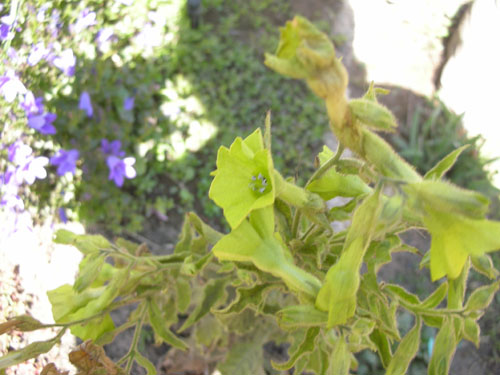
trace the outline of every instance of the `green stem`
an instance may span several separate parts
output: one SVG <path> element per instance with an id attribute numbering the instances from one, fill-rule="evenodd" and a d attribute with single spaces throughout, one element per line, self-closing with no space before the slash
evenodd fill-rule
<path id="1" fill-rule="evenodd" d="M 313 181 L 321 177 L 325 172 L 336 164 L 340 158 L 345 148 L 339 141 L 335 155 L 330 158 L 327 162 L 322 165 L 315 171 L 306 184 L 306 187 Z"/>
<path id="2" fill-rule="evenodd" d="M 140 318 L 138 323 L 137 323 L 131 345 L 127 354 L 116 363 L 118 364 L 122 363 L 126 358 L 127 360 L 125 371 L 126 374 L 130 374 L 130 373 L 134 359 L 135 353 L 137 351 L 137 347 L 140 336 L 145 319 L 146 315 L 146 309 L 147 305 L 143 303 L 142 309 L 140 313 Z"/>

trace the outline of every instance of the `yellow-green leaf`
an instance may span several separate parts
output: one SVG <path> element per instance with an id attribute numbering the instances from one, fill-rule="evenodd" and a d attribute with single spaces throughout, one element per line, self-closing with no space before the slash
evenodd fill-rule
<path id="1" fill-rule="evenodd" d="M 448 170 L 451 169 L 462 152 L 470 146 L 467 144 L 453 151 L 447 155 L 442 159 L 431 169 L 425 174 L 424 179 L 429 180 L 438 179 L 445 175 Z"/>
<path id="2" fill-rule="evenodd" d="M 386 375 L 405 375 L 413 358 L 414 358 L 418 351 L 420 343 L 421 319 L 417 317 L 414 327 L 409 331 L 399 344 L 397 349 L 386 371 Z"/>
<path id="3" fill-rule="evenodd" d="M 174 335 L 167 326 L 164 320 L 160 310 L 158 306 L 155 301 L 149 299 L 148 304 L 148 311 L 149 321 L 155 333 L 168 344 L 176 348 L 183 350 L 187 350 L 187 345 L 181 340 Z"/>

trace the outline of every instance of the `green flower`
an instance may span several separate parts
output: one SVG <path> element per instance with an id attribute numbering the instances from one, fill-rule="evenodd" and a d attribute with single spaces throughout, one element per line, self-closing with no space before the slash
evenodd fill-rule
<path id="1" fill-rule="evenodd" d="M 305 79 L 312 90 L 320 97 L 324 97 L 336 87 L 341 88 L 343 91 L 347 85 L 347 73 L 340 60 L 335 57 L 335 52 L 334 47 L 328 36 L 317 29 L 314 25 L 304 18 L 297 16 L 293 20 L 286 23 L 285 27 L 281 28 L 280 41 L 275 55 L 266 54 L 265 59 L 265 64 L 272 69 L 283 75 L 298 79 Z"/>
<path id="2" fill-rule="evenodd" d="M 278 234 L 274 232 L 274 213 L 272 205 L 264 208 L 252 211 L 248 220 L 243 220 L 240 225 L 216 243 L 213 249 L 214 255 L 220 260 L 246 262 L 251 262 L 259 269 L 282 279 L 290 289 L 306 293 L 312 297 L 316 296 L 321 286 L 321 282 L 312 275 L 297 267 L 293 262 L 292 258 Z"/>
<path id="3" fill-rule="evenodd" d="M 270 151 L 264 147 L 263 137 L 259 128 L 244 140 L 238 136 L 229 149 L 223 146 L 219 148 L 217 159 L 217 170 L 213 172 L 214 178 L 209 191 L 209 196 L 219 206 L 223 209 L 225 218 L 233 229 L 239 226 L 252 211 L 272 205 L 277 196 L 291 205 L 311 211 L 323 211 L 325 207 L 324 201 L 317 195 L 310 192 L 287 181 L 274 169 Z"/>
<path id="4" fill-rule="evenodd" d="M 435 209 L 428 206 L 426 206 L 427 213 L 424 217 L 424 223 L 431 234 L 432 238 L 430 252 L 430 261 L 431 279 L 434 281 L 444 276 L 454 279 L 459 276 L 466 262 L 469 255 L 475 256 L 500 249 L 500 222 L 492 221 L 484 219 L 477 219 L 469 218 L 454 212 Z"/>
<path id="5" fill-rule="evenodd" d="M 251 211 L 274 204 L 275 195 L 274 170 L 270 153 L 264 146 L 261 130 L 258 129 L 245 139 L 237 137 L 229 149 L 223 146 L 219 148 L 217 159 L 217 170 L 213 172 L 215 176 L 209 191 L 209 197 L 223 209 L 225 217 L 232 229 L 239 226 Z"/>

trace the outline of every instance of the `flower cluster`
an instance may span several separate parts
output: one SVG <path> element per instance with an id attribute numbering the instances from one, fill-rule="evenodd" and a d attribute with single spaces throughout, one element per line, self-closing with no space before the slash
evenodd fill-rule
<path id="1" fill-rule="evenodd" d="M 59 139 L 46 137 L 56 135 L 61 124 L 56 124 L 57 114 L 46 110 L 44 103 L 44 96 L 38 96 L 41 85 L 25 71 L 38 65 L 51 75 L 57 74 L 63 79 L 72 79 L 68 82 L 74 82 L 77 68 L 77 57 L 73 49 L 60 42 L 64 24 L 61 18 L 61 11 L 57 9 L 50 10 L 51 4 L 44 4 L 39 9 L 29 6 L 29 11 L 44 29 L 36 29 L 47 34 L 48 38 L 35 38 L 30 46 L 20 46 L 12 41 L 21 38 L 23 21 L 15 10 L 0 18 L 0 42 L 8 42 L 7 57 L 0 68 L 0 100 L 5 100 L 11 125 L 6 123 L 1 133 L 2 141 L 0 152 L 7 154 L 7 159 L 0 161 L 0 207 L 14 216 L 12 232 L 20 229 L 20 223 L 29 225 L 30 220 L 22 198 L 28 191 L 26 187 L 36 182 L 47 178 L 50 164 L 58 176 L 75 175 L 79 166 L 85 168 L 80 160 L 82 156 L 81 152 L 74 147 L 66 148 L 58 146 Z M 105 158 L 105 163 L 109 169 L 109 179 L 118 187 L 123 186 L 124 180 L 133 178 L 137 175 L 134 168 L 135 158 L 126 156 L 118 139 L 110 142 L 104 138 L 101 143 L 101 150 Z M 97 13 L 85 7 L 79 14 L 75 21 L 67 27 L 69 32 L 73 37 L 97 25 Z M 94 118 L 95 114 L 90 91 L 84 90 L 80 92 L 77 108 L 85 113 L 87 118 Z M 99 50 L 104 51 L 114 40 L 113 28 L 104 28 L 97 31 L 95 40 Z M 132 111 L 135 103 L 135 96 L 123 96 L 123 111 Z M 64 207 L 58 209 L 61 221 L 67 221 L 67 216 Z M 45 99 L 53 99 L 53 91 L 48 91 Z M 17 129 L 17 133 L 7 133 L 8 127 Z M 0 4 L 0 15 L 4 9 Z"/>

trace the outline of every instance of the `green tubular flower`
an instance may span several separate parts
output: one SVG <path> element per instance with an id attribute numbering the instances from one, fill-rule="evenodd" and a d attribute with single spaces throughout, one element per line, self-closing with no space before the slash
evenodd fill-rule
<path id="1" fill-rule="evenodd" d="M 286 248 L 278 234 L 274 232 L 274 213 L 272 205 L 264 208 L 252 211 L 248 220 L 243 220 L 241 224 L 217 242 L 213 249 L 213 253 L 219 260 L 251 262 L 259 269 L 282 279 L 290 289 L 306 293 L 315 298 L 321 286 L 320 280 L 293 264 L 291 257 L 286 254 Z"/>
<path id="2" fill-rule="evenodd" d="M 224 210 L 224 215 L 232 229 L 240 225 L 249 213 L 257 209 L 272 205 L 276 194 L 272 159 L 269 151 L 264 146 L 261 131 L 258 129 L 244 140 L 238 136 L 229 149 L 223 146 L 219 148 L 217 159 L 217 170 L 213 172 L 215 176 L 209 191 L 209 197 Z"/>
<path id="3" fill-rule="evenodd" d="M 212 173 L 215 177 L 209 191 L 209 197 L 224 210 L 224 215 L 229 224 L 233 229 L 239 226 L 252 211 L 272 205 L 276 196 L 295 206 L 315 211 L 323 211 L 325 207 L 324 201 L 318 196 L 285 180 L 274 168 L 269 150 L 265 148 L 261 131 L 258 129 L 245 139 L 237 137 L 229 149 L 223 146 L 219 148 L 217 159 L 217 170 Z"/>
<path id="4" fill-rule="evenodd" d="M 460 274 L 466 262 L 469 255 L 475 256 L 500 249 L 500 222 L 492 221 L 484 219 L 475 219 L 466 217 L 455 212 L 449 212 L 427 206 L 424 218 L 424 224 L 428 229 L 432 236 L 430 252 L 430 261 L 431 279 L 434 281 L 442 277 L 447 276 L 451 279 L 457 278 Z"/>

